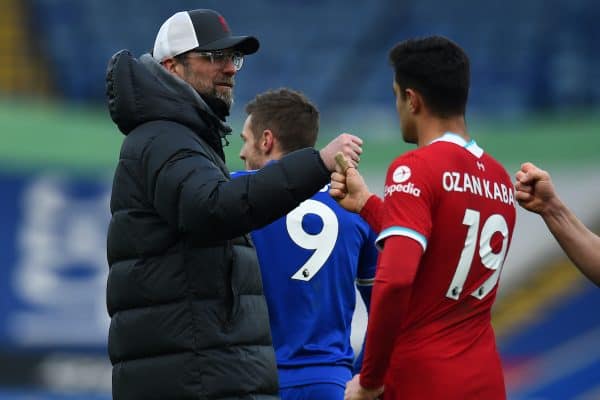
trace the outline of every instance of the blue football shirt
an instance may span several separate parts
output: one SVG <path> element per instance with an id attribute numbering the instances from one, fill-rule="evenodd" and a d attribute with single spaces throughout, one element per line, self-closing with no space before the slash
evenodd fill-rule
<path id="1" fill-rule="evenodd" d="M 366 286 L 367 290 L 360 290 L 368 306 L 370 290 L 375 274 L 377 251 L 374 244 L 376 235 L 362 218 L 341 208 L 329 194 L 327 185 L 311 198 L 303 202 L 286 216 L 266 226 L 251 233 L 261 268 L 264 290 L 268 305 L 272 336 L 278 365 L 281 388 L 320 382 L 328 382 L 344 385 L 350 377 L 354 356 L 350 341 L 351 321 L 356 303 L 355 284 Z M 256 171 L 241 171 L 232 173 L 232 177 L 253 173 Z"/>

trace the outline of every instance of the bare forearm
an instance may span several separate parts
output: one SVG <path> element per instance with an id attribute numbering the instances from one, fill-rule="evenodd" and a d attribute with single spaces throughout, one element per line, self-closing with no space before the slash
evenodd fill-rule
<path id="1" fill-rule="evenodd" d="M 595 234 L 586 227 L 566 206 L 560 199 L 556 198 L 549 207 L 541 215 L 549 229 L 573 263 L 579 268 L 581 272 L 598 285 L 600 285 L 600 237 Z"/>

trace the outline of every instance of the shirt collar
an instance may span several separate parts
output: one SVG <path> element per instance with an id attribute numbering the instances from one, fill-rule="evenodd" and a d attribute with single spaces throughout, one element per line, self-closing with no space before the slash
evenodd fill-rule
<path id="1" fill-rule="evenodd" d="M 442 136 L 432 141 L 430 144 L 437 142 L 446 142 L 453 143 L 460 146 L 464 148 L 470 152 L 478 158 L 482 156 L 484 152 L 482 148 L 478 146 L 476 142 L 472 139 L 467 142 L 466 140 L 457 134 L 452 132 L 445 132 Z"/>

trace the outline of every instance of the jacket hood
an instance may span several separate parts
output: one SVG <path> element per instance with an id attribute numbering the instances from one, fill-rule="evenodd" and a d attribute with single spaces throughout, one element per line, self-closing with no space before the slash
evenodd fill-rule
<path id="1" fill-rule="evenodd" d="M 218 132 L 218 140 L 220 148 L 220 139 L 231 132 L 231 128 L 223 123 L 211 109 L 193 87 L 183 80 L 170 73 L 149 54 L 144 54 L 138 60 L 127 50 L 122 50 L 113 55 L 108 65 L 106 77 L 106 91 L 109 111 L 112 119 L 122 133 L 126 135 L 138 126 L 146 122 L 157 120 L 171 120 L 187 126 L 210 143 L 215 143 L 215 131 Z"/>

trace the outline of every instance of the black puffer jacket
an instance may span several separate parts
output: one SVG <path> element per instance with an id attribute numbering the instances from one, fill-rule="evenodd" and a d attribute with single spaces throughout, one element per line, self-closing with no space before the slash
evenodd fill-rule
<path id="1" fill-rule="evenodd" d="M 109 353 L 113 366 L 113 397 L 118 400 L 185 399 L 277 399 L 277 370 L 271 342 L 268 315 L 255 251 L 245 234 L 282 216 L 318 190 L 329 180 L 329 174 L 316 151 L 305 149 L 293 153 L 256 174 L 231 181 L 222 158 L 221 137 L 228 129 L 189 85 L 169 73 L 148 55 L 135 59 L 125 50 L 111 58 L 107 75 L 107 94 L 111 116 L 125 136 L 114 178 L 111 202 L 112 219 L 109 228 L 107 246 L 110 269 L 107 287 L 107 303 L 110 316 Z"/>

